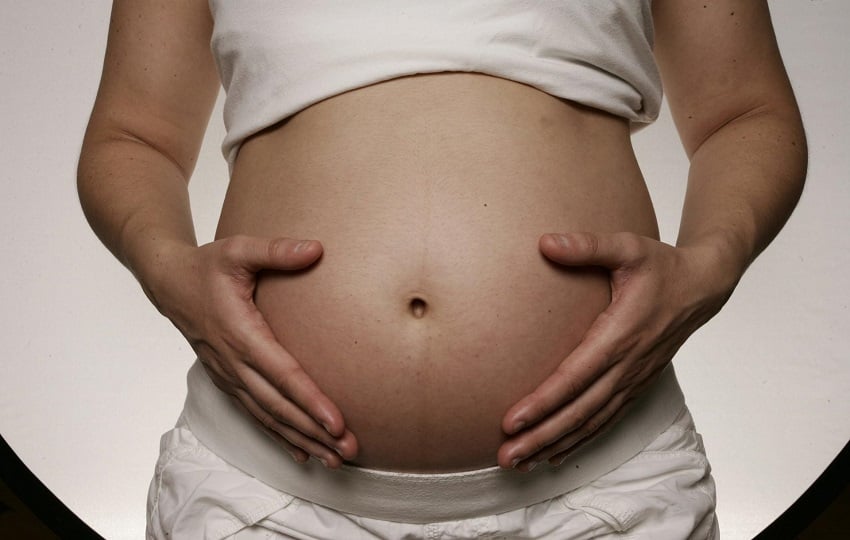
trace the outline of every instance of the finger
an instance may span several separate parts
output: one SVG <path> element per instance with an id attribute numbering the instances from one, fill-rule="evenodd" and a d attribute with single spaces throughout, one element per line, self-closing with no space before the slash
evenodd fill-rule
<path id="1" fill-rule="evenodd" d="M 287 360 L 271 364 L 259 361 L 257 365 L 258 370 L 269 383 L 280 393 L 286 396 L 294 402 L 324 428 L 332 437 L 340 437 L 344 433 L 345 427 L 344 420 L 341 412 L 337 407 L 320 389 L 298 363 L 281 348 L 278 353 L 279 357 Z"/>
<path id="2" fill-rule="evenodd" d="M 539 249 L 548 258 L 554 262 L 564 265 L 573 266 L 599 266 L 611 269 L 615 269 L 631 265 L 642 258 L 644 253 L 642 237 L 632 233 L 606 233 L 573 232 L 560 234 L 551 233 L 542 235 L 539 241 Z"/>
<path id="3" fill-rule="evenodd" d="M 604 407 L 587 421 L 587 427 L 573 432 L 529 457 L 520 461 L 514 468 L 521 472 L 529 472 L 545 461 L 552 466 L 560 466 L 566 459 L 580 448 L 594 440 L 613 426 L 616 421 L 618 404 Z"/>
<path id="4" fill-rule="evenodd" d="M 281 396 L 279 392 L 257 373 L 253 372 L 246 375 L 245 383 L 250 385 L 247 392 L 258 406 L 275 421 L 279 429 L 273 430 L 293 442 L 296 442 L 285 434 L 294 429 L 311 440 L 317 441 L 334 452 L 345 459 L 355 459 L 357 451 L 357 445 L 352 433 L 346 430 L 341 437 L 334 437 L 294 403 L 285 397 Z M 309 451 L 307 447 L 300 445 L 304 449 Z"/>
<path id="5" fill-rule="evenodd" d="M 357 456 L 357 441 L 352 432 L 347 430 L 340 438 L 335 439 L 286 399 L 275 393 L 276 401 L 288 403 L 281 409 L 279 404 L 270 405 L 261 405 L 262 400 L 269 398 L 268 392 L 259 392 L 264 398 L 255 399 L 252 393 L 239 387 L 239 378 L 234 382 L 230 381 L 230 376 L 223 372 L 217 364 L 210 362 L 205 363 L 210 377 L 217 386 L 237 398 L 236 403 L 254 417 L 264 427 L 264 431 L 287 451 L 296 462 L 303 463 L 312 455 L 317 457 L 328 467 L 335 468 L 341 465 L 343 459 L 350 460 Z M 292 419 L 291 425 L 280 417 Z M 303 434 L 312 434 L 313 439 Z M 269 387 L 268 382 L 260 386 Z M 316 444 L 315 438 L 323 444 Z M 269 411 L 276 410 L 277 414 Z"/>
<path id="6" fill-rule="evenodd" d="M 325 467 L 333 469 L 340 468 L 344 463 L 344 459 L 338 454 L 308 438 L 303 438 L 302 434 L 284 425 L 277 431 L 265 431 L 273 440 L 280 442 L 290 439 L 297 442 L 305 448 L 309 456 L 313 457 L 320 461 Z"/>
<path id="7" fill-rule="evenodd" d="M 297 462 L 302 463 L 310 456 L 314 456 L 329 468 L 338 468 L 342 463 L 342 458 L 332 450 L 312 439 L 295 429 L 279 422 L 262 407 L 253 397 L 243 390 L 237 389 L 236 396 L 247 411 L 259 421 L 266 433 L 287 450 Z"/>
<path id="8" fill-rule="evenodd" d="M 589 429 L 595 429 L 594 420 L 598 420 L 597 415 L 612 399 L 611 395 L 616 395 L 616 376 L 608 376 L 598 380 L 577 399 L 573 402 L 552 414 L 531 429 L 504 443 L 498 453 L 498 461 L 501 466 L 516 467 L 518 463 L 528 461 L 536 456 L 535 461 L 540 462 L 540 453 L 567 437 L 582 439 Z"/>
<path id="9" fill-rule="evenodd" d="M 529 460 L 538 463 L 547 458 L 551 465 L 560 465 L 564 460 L 581 446 L 588 444 L 609 430 L 625 416 L 634 400 L 644 393 L 657 379 L 666 363 L 660 368 L 648 370 L 646 376 L 641 378 L 640 382 L 625 387 L 615 395 L 579 428 L 568 434 L 556 443 L 547 448 L 545 453 L 541 452 L 538 456 L 534 456 Z"/>
<path id="10" fill-rule="evenodd" d="M 202 361 L 210 378 L 219 389 L 235 398 L 234 402 L 239 406 L 257 419 L 265 428 L 273 430 L 277 428 L 275 415 L 269 412 L 270 407 L 261 405 L 252 396 L 251 392 L 239 386 L 245 384 L 237 374 L 232 374 L 225 370 L 216 362 Z M 308 454 L 287 441 L 283 445 L 296 461 L 302 462 L 309 458 Z M 302 411 L 301 416 L 307 416 Z M 281 400 L 285 399 L 278 395 Z M 245 369 L 250 371 L 250 367 Z"/>
<path id="11" fill-rule="evenodd" d="M 580 343 L 548 378 L 544 380 L 533 392 L 523 398 L 508 410 L 503 419 L 502 428 L 506 434 L 512 435 L 535 424 L 560 407 L 579 396 L 605 372 L 620 359 L 623 350 L 630 348 L 631 343 L 623 342 L 624 336 L 630 337 L 634 334 L 627 329 L 620 328 L 609 309 L 598 316 Z"/>
<path id="12" fill-rule="evenodd" d="M 327 432 L 334 437 L 341 437 L 345 430 L 344 420 L 341 412 L 337 407 L 321 390 L 295 359 L 281 346 L 264 320 L 260 316 L 250 323 L 253 327 L 239 334 L 248 338 L 243 347 L 232 347 L 233 349 L 246 351 L 250 365 L 260 376 L 271 384 L 277 392 L 291 400 L 317 422 L 322 425 Z"/>
<path id="13" fill-rule="evenodd" d="M 243 392 L 241 397 L 237 397 L 235 390 L 230 394 L 233 399 L 233 403 L 247 413 L 257 419 L 263 429 L 263 432 L 269 435 L 269 430 L 265 428 L 264 421 L 271 422 L 270 418 L 263 415 L 262 410 L 256 403 L 252 403 L 250 396 Z M 307 452 L 286 440 L 276 440 L 276 442 L 287 451 L 296 462 L 302 463 L 308 460 L 310 456 Z M 213 379 L 215 382 L 215 375 Z"/>
<path id="14" fill-rule="evenodd" d="M 224 364 L 237 366 L 246 362 L 266 380 L 270 382 L 281 394 L 287 396 L 319 423 L 334 437 L 340 437 L 345 431 L 344 421 L 341 413 L 335 405 L 318 387 L 300 365 L 283 347 L 279 342 L 263 316 L 252 302 L 240 304 L 241 311 L 221 326 L 230 330 L 219 336 L 230 351 L 229 357 L 237 361 Z"/>
<path id="15" fill-rule="evenodd" d="M 571 455 L 575 453 L 578 449 L 587 445 L 606 433 L 619 422 L 629 409 L 629 402 L 617 403 L 612 402 L 607 405 L 588 421 L 588 428 L 576 431 L 566 436 L 548 449 L 547 455 L 542 455 L 532 458 L 539 463 L 546 459 L 551 466 L 560 466 Z"/>
<path id="16" fill-rule="evenodd" d="M 286 238 L 267 239 L 248 236 L 235 236 L 223 240 L 222 249 L 226 258 L 252 274 L 264 270 L 295 270 L 302 269 L 313 263 L 319 258 L 323 250 L 320 242 L 313 240 L 297 240 Z"/>

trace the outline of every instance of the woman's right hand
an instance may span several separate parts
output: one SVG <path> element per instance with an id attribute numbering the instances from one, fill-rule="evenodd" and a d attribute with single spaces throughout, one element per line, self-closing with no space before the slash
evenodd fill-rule
<path id="1" fill-rule="evenodd" d="M 311 266 L 323 253 L 319 241 L 300 241 L 284 238 L 268 239 L 246 236 L 233 236 L 198 247 L 181 247 L 169 252 L 163 268 L 168 268 L 157 281 L 159 287 L 145 286 L 146 291 L 162 313 L 168 317 L 187 339 L 217 387 L 236 398 L 298 462 L 304 462 L 312 455 L 333 469 L 356 456 L 357 442 L 352 432 L 346 429 L 342 414 L 333 402 L 323 393 L 295 359 L 280 344 L 253 301 L 258 272 L 263 270 L 296 271 Z"/>

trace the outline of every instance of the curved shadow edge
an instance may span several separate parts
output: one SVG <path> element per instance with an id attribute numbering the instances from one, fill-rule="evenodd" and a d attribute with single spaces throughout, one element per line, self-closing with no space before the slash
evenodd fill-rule
<path id="1" fill-rule="evenodd" d="M 754 540 L 785 540 L 797 537 L 825 510 L 850 483 L 850 442 L 848 442 L 833 461 L 802 495 L 782 514 L 757 536 Z"/>
<path id="2" fill-rule="evenodd" d="M 0 436 L 0 477 L 17 496 L 36 516 L 48 528 L 61 538 L 103 540 L 103 538 L 77 516 L 50 491 L 28 468 L 15 453 L 2 436 Z"/>

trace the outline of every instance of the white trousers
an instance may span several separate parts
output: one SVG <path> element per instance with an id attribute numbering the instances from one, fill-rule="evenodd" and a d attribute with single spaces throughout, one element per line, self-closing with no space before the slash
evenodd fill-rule
<path id="1" fill-rule="evenodd" d="M 147 538 L 152 539 L 323 539 L 331 540 L 516 538 L 521 539 L 646 539 L 657 540 L 714 539 L 718 536 L 715 512 L 715 488 L 701 438 L 695 430 L 691 417 L 686 408 L 673 424 L 637 455 L 614 470 L 580 487 L 548 500 L 509 512 L 453 521 L 419 524 L 401 523 L 347 514 L 303 500 L 273 488 L 233 467 L 206 448 L 183 422 L 161 437 L 161 453 L 149 492 Z"/>

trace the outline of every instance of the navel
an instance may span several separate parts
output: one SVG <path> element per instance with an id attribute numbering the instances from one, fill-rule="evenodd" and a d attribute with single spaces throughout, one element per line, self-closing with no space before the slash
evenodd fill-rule
<path id="1" fill-rule="evenodd" d="M 410 312 L 414 318 L 421 319 L 425 314 L 428 308 L 427 302 L 423 299 L 419 297 L 414 297 L 410 299 L 408 304 L 408 308 Z"/>

